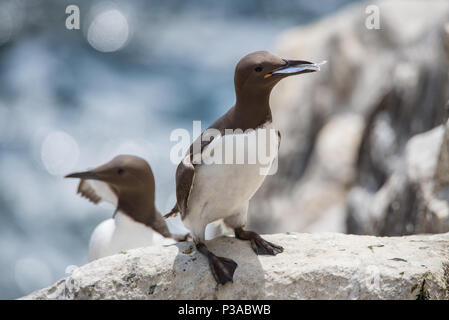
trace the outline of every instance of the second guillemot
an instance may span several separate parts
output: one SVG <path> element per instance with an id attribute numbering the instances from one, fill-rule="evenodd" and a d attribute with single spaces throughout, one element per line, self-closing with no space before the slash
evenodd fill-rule
<path id="1" fill-rule="evenodd" d="M 223 151 L 223 145 L 231 144 L 233 148 L 236 139 L 243 136 L 249 139 L 251 135 L 269 137 L 264 143 L 271 151 L 269 155 L 268 168 L 272 164 L 280 144 L 280 135 L 277 129 L 273 139 L 269 132 L 264 135 L 257 135 L 263 131 L 274 130 L 269 100 L 272 89 L 284 77 L 321 70 L 318 64 L 300 60 L 285 60 L 266 51 L 258 51 L 247 55 L 240 60 L 235 69 L 234 80 L 236 99 L 235 105 L 201 134 L 191 146 L 188 153 L 176 168 L 176 192 L 177 202 L 173 209 L 164 217 L 171 217 L 180 213 L 184 224 L 192 233 L 197 250 L 208 258 L 211 271 L 217 283 L 223 284 L 233 280 L 233 275 L 237 265 L 233 260 L 213 254 L 205 244 L 205 228 L 211 222 L 222 219 L 227 226 L 233 229 L 236 237 L 242 240 L 249 240 L 253 249 L 256 254 L 275 255 L 283 251 L 282 247 L 269 242 L 256 233 L 245 229 L 249 201 L 262 184 L 266 175 L 261 173 L 262 163 L 257 159 L 255 163 L 232 164 L 224 163 L 211 163 L 207 161 Z M 243 152 L 247 158 L 256 150 L 245 143 Z"/>
<path id="2" fill-rule="evenodd" d="M 91 170 L 69 174 L 65 178 L 81 178 L 78 188 L 78 193 L 94 203 L 105 201 L 112 203 L 116 208 L 112 218 L 104 221 L 96 227 L 90 239 L 88 260 L 90 261 L 127 250 L 151 245 L 157 243 L 164 243 L 164 238 L 172 238 L 176 240 L 185 240 L 187 236 L 174 235 L 170 233 L 164 220 L 155 207 L 155 181 L 150 165 L 142 158 L 130 155 L 119 155 L 109 162 Z"/>

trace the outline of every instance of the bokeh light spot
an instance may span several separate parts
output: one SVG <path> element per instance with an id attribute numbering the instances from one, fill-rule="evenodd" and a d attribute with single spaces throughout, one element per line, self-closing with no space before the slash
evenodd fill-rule
<path id="1" fill-rule="evenodd" d="M 41 149 L 41 159 L 45 167 L 50 174 L 57 175 L 67 174 L 77 163 L 79 158 L 79 148 L 77 143 L 73 137 L 66 133 L 61 131 L 54 131 L 47 135 L 43 142 Z"/>
<path id="2" fill-rule="evenodd" d="M 129 34 L 129 26 L 126 17 L 117 9 L 109 9 L 98 14 L 93 20 L 88 28 L 87 39 L 91 46 L 95 49 L 101 52 L 113 52 L 122 48 L 128 40 Z"/>

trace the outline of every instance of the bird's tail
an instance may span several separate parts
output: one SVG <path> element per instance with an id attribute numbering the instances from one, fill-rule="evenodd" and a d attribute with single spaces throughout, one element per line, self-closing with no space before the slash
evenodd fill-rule
<path id="1" fill-rule="evenodd" d="M 171 210 L 171 211 L 163 216 L 165 219 L 173 217 L 176 217 L 180 212 L 179 207 L 178 209 L 178 205 L 176 202 L 175 205 Z"/>

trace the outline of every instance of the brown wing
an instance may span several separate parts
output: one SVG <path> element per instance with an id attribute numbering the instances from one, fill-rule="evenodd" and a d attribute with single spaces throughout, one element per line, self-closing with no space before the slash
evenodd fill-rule
<path id="1" fill-rule="evenodd" d="M 276 130 L 278 137 L 278 151 L 280 149 L 281 139 L 281 134 L 279 130 Z"/>
<path id="2" fill-rule="evenodd" d="M 157 210 L 156 210 L 153 215 L 149 226 L 154 230 L 159 233 L 163 236 L 167 238 L 169 238 L 172 236 L 168 229 L 167 225 L 164 219 Z"/>
<path id="3" fill-rule="evenodd" d="M 180 212 L 183 219 L 187 211 L 188 202 L 195 174 L 195 167 L 199 164 L 193 164 L 192 162 L 197 153 L 202 153 L 205 147 L 213 141 L 215 137 L 209 137 L 204 142 L 202 138 L 205 132 L 203 132 L 189 148 L 189 152 L 177 167 L 176 176 L 176 186 L 177 204 L 170 212 L 164 216 L 166 217 L 176 216 Z M 225 133 L 225 129 L 241 129 L 244 131 L 250 128 L 256 127 L 256 125 L 249 124 L 242 120 L 239 116 L 235 114 L 235 105 L 211 125 L 208 129 L 217 129 L 223 136 Z M 199 150 L 194 150 L 192 146 L 196 143 L 200 143 L 200 147 Z M 270 118 L 264 119 L 265 120 L 271 120 L 271 113 L 269 113 Z"/>
<path id="4" fill-rule="evenodd" d="M 81 180 L 78 187 L 77 193 L 86 198 L 90 201 L 96 204 L 102 201 L 106 201 L 111 203 L 115 206 L 117 206 L 118 198 L 114 191 L 110 188 L 108 184 L 100 181 L 88 180 Z"/>
<path id="5" fill-rule="evenodd" d="M 195 173 L 195 166 L 192 162 L 195 155 L 201 155 L 202 151 L 209 143 L 213 141 L 213 137 L 208 141 L 200 141 L 202 137 L 203 132 L 194 142 L 190 147 L 189 152 L 180 163 L 177 168 L 176 173 L 176 194 L 177 202 L 169 213 L 165 214 L 164 218 L 176 217 L 180 212 L 183 219 L 187 211 L 187 206 L 192 186 Z M 193 145 L 196 143 L 201 143 L 199 150 L 193 150 Z"/>
<path id="6" fill-rule="evenodd" d="M 195 173 L 195 169 L 192 163 L 190 158 L 192 154 L 189 154 L 181 161 L 177 168 L 176 175 L 176 189 L 177 205 L 183 219 L 187 211 L 187 206 L 192 186 Z"/>

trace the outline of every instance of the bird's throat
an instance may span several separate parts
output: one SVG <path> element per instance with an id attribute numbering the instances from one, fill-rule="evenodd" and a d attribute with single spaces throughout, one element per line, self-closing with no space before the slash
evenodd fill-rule
<path id="1" fill-rule="evenodd" d="M 126 197 L 121 196 L 119 199 L 118 209 L 131 218 L 136 221 L 142 223 L 146 225 L 151 225 L 153 215 L 156 210 L 154 204 L 154 199 L 147 199 L 141 196 L 137 197 L 130 196 Z"/>
<path id="2" fill-rule="evenodd" d="M 253 92 L 246 92 L 242 94 L 237 93 L 235 108 L 235 121 L 241 124 L 241 129 L 245 130 L 248 129 L 254 129 L 262 125 L 268 121 L 272 120 L 271 108 L 269 103 L 271 90 L 267 91 L 261 90 Z"/>

